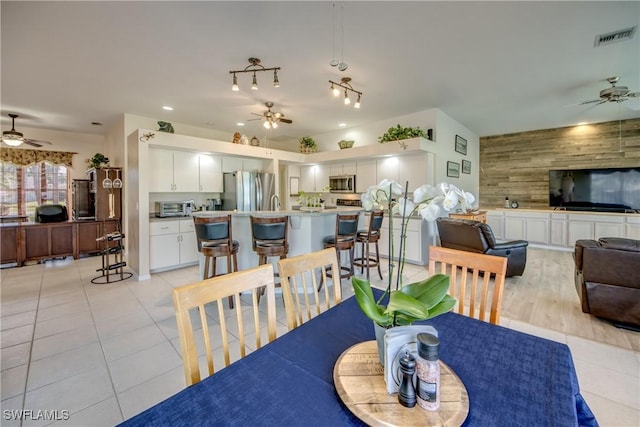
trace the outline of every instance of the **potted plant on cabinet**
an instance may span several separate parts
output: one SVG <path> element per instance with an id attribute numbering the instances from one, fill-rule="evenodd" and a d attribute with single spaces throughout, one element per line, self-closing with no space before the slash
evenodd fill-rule
<path id="1" fill-rule="evenodd" d="M 395 127 L 391 127 L 381 136 L 377 140 L 382 143 L 407 139 L 419 137 L 427 138 L 425 131 L 418 127 L 403 127 L 399 124 Z"/>
<path id="2" fill-rule="evenodd" d="M 299 145 L 300 152 L 305 153 L 312 153 L 317 152 L 317 145 L 314 139 L 309 136 L 305 136 L 301 138 L 300 138 L 299 142 L 300 146 Z"/>

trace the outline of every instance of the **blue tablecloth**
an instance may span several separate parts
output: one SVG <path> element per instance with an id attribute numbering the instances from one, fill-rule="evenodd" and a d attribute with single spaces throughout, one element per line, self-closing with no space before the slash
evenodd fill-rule
<path id="1" fill-rule="evenodd" d="M 353 297 L 342 303 L 241 360 L 126 421 L 121 425 L 132 426 L 267 425 L 324 426 L 363 425 L 342 403 L 333 385 L 333 367 L 340 354 L 355 343 L 375 339 L 372 322 L 364 316 Z M 470 405 L 469 414 L 464 424 L 470 426 L 552 426 L 597 425 L 595 418 L 580 393 L 571 354 L 566 345 L 536 337 L 451 313 L 427 321 L 437 329 L 441 340 L 440 356 L 456 373 L 467 388 Z"/>

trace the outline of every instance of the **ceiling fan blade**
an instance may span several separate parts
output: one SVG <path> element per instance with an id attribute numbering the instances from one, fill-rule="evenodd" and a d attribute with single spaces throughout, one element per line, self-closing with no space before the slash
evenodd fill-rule
<path id="1" fill-rule="evenodd" d="M 627 97 L 631 97 L 633 98 L 640 97 L 640 92 L 630 92 L 625 96 Z"/>
<path id="2" fill-rule="evenodd" d="M 263 118 L 261 117 L 259 118 L 255 118 L 247 119 L 247 121 L 252 121 L 263 120 Z"/>
<path id="3" fill-rule="evenodd" d="M 292 120 L 284 118 L 281 117 L 279 120 L 280 122 L 285 123 L 291 124 L 292 122 Z"/>
<path id="4" fill-rule="evenodd" d="M 597 103 L 606 102 L 606 100 L 597 99 L 593 99 L 595 100 L 585 101 L 578 104 L 581 105 L 582 105 L 594 103 L 599 102 Z"/>
<path id="5" fill-rule="evenodd" d="M 250 114 L 257 115 L 255 116 L 263 117 L 263 114 L 260 114 L 251 112 Z"/>
<path id="6" fill-rule="evenodd" d="M 30 139 L 26 138 L 25 137 L 24 142 L 35 146 L 49 145 L 53 145 L 51 142 L 42 140 Z"/>

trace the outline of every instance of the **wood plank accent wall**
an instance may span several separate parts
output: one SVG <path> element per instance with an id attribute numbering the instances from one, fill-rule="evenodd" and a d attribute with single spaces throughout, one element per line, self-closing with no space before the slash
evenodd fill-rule
<path id="1" fill-rule="evenodd" d="M 503 207 L 505 197 L 519 202 L 521 208 L 548 208 L 548 169 L 606 168 L 604 167 L 640 167 L 640 118 L 634 119 L 560 128 L 541 130 L 485 137 L 480 138 L 479 204 L 481 208 L 490 208 Z"/>

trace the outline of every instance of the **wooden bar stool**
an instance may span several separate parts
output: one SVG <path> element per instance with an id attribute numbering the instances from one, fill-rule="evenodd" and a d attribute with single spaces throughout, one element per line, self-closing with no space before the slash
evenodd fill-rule
<path id="1" fill-rule="evenodd" d="M 346 278 L 350 278 L 354 273 L 354 250 L 358 229 L 359 213 L 354 214 L 337 214 L 336 219 L 336 230 L 335 235 L 326 236 L 323 240 L 324 248 L 335 248 L 339 262 L 341 251 L 347 250 L 349 254 L 349 266 L 340 266 L 339 279 Z M 327 276 L 332 277 L 335 273 L 331 271 L 331 273 L 327 272 Z M 320 287 L 323 286 L 321 282 Z"/>
<path id="2" fill-rule="evenodd" d="M 252 239 L 252 249 L 258 254 L 258 265 L 267 264 L 267 257 L 279 257 L 279 259 L 283 259 L 287 257 L 289 247 L 288 244 L 288 216 L 274 217 L 258 217 L 250 216 Z M 265 289 L 263 287 L 261 291 L 258 295 L 258 302 Z M 278 273 L 274 273 L 274 277 L 278 277 Z M 279 282 L 274 285 L 279 288 Z"/>
<path id="3" fill-rule="evenodd" d="M 384 214 L 385 213 L 381 210 L 371 212 L 368 230 L 359 230 L 357 234 L 356 243 L 361 243 L 361 257 L 356 258 L 353 265 L 361 268 L 361 275 L 366 266 L 366 277 L 368 281 L 370 277 L 370 267 L 377 267 L 380 279 L 383 279 L 380 266 L 378 242 L 380 238 L 380 230 L 382 226 Z M 375 258 L 370 256 L 370 244 L 375 244 Z"/>
<path id="4" fill-rule="evenodd" d="M 231 215 L 220 215 L 222 216 L 200 217 L 194 217 L 194 221 L 199 251 L 203 254 L 205 262 L 204 265 L 203 280 L 213 277 L 221 275 L 216 273 L 216 257 L 226 257 L 227 265 L 227 272 L 222 274 L 238 271 L 238 266 L 237 255 L 239 247 L 239 242 L 232 239 L 232 234 Z M 233 297 L 229 296 L 229 306 L 233 309 Z M 209 276 L 209 268 L 212 263 L 212 272 Z"/>

